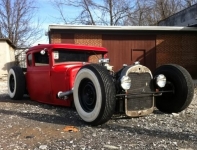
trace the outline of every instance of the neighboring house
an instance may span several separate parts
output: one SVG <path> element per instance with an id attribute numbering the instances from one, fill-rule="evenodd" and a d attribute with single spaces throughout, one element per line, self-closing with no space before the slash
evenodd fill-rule
<path id="1" fill-rule="evenodd" d="M 153 72 L 156 67 L 168 63 L 173 63 L 178 64 L 184 67 L 189 71 L 193 78 L 197 78 L 197 28 L 189 27 L 170 27 L 148 26 L 85 26 L 53 25 L 49 25 L 49 43 L 62 43 L 81 44 L 106 47 L 109 51 L 108 56 L 110 59 L 110 64 L 114 66 L 114 70 L 116 71 L 122 67 L 122 64 L 132 64 L 136 61 L 140 61 L 144 65 L 148 66 Z"/>
<path id="2" fill-rule="evenodd" d="M 15 48 L 16 48 L 9 39 L 0 39 L 0 77 L 4 76 L 8 74 L 8 70 L 14 65 L 15 65 Z"/>
<path id="3" fill-rule="evenodd" d="M 185 9 L 165 19 L 160 21 L 158 24 L 160 26 L 184 26 L 197 27 L 197 4 L 193 5 L 192 6 Z"/>

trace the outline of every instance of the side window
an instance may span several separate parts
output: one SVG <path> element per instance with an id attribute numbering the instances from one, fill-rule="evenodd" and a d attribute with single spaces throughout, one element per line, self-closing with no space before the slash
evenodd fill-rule
<path id="1" fill-rule="evenodd" d="M 27 58 L 28 60 L 27 59 L 28 66 L 32 66 L 32 54 L 29 54 Z"/>
<path id="2" fill-rule="evenodd" d="M 48 66 L 49 64 L 49 58 L 48 53 L 46 50 L 44 54 L 42 54 L 39 52 L 34 53 L 35 66 Z"/>

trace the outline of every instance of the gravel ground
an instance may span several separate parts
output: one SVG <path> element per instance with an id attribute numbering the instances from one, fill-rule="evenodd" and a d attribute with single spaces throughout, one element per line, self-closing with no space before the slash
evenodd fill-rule
<path id="1" fill-rule="evenodd" d="M 102 150 L 119 149 L 123 150 L 132 149 L 154 149 L 161 150 L 165 149 L 180 150 L 197 150 L 197 98 L 195 93 L 192 103 L 187 110 L 178 114 L 165 114 L 157 110 L 153 113 L 147 116 L 138 118 L 129 118 L 122 115 L 113 116 L 113 118 L 105 124 L 95 127 L 88 126 L 79 118 L 75 110 L 70 108 L 60 107 L 43 104 L 32 101 L 27 97 L 19 101 L 12 101 L 7 94 L 7 85 L 6 81 L 1 79 L 0 84 L 0 149 L 5 150 L 74 150 Z M 74 126 L 74 129 L 67 131 L 66 130 L 68 126 Z"/>

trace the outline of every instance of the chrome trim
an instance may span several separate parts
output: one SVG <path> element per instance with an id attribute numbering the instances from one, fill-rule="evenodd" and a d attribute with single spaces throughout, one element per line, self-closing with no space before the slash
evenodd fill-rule
<path id="1" fill-rule="evenodd" d="M 69 90 L 71 91 L 66 91 L 64 92 L 60 91 L 57 93 L 57 97 L 61 99 L 65 99 L 64 100 L 68 98 L 69 95 L 73 94 L 73 90 Z"/>
<path id="2" fill-rule="evenodd" d="M 131 67 L 126 71 L 126 75 L 127 77 L 130 72 L 135 73 L 147 73 L 148 72 L 151 76 L 152 79 L 153 77 L 151 71 L 149 70 L 150 69 L 142 65 L 136 65 Z"/>
<path id="3" fill-rule="evenodd" d="M 143 110 L 131 111 L 125 110 L 126 115 L 130 117 L 135 117 L 144 116 L 152 113 L 154 109 L 154 104 L 153 107 L 149 108 L 150 109 Z M 126 105 L 127 105 L 125 102 L 125 108 L 127 108 Z"/>

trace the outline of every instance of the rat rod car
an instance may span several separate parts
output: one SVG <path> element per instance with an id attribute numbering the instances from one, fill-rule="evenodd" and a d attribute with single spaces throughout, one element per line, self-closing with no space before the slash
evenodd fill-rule
<path id="1" fill-rule="evenodd" d="M 119 71 L 115 72 L 109 64 L 109 59 L 106 58 L 107 50 L 106 48 L 89 46 L 66 44 L 44 44 L 30 48 L 26 53 L 27 68 L 22 68 L 15 66 L 10 69 L 8 75 L 8 92 L 11 99 L 21 99 L 24 94 L 28 94 L 32 100 L 55 105 L 70 106 L 74 105 L 80 117 L 87 123 L 93 125 L 97 125 L 105 123 L 111 118 L 115 111 L 117 112 L 124 113 L 128 116 L 133 117 L 137 117 L 147 115 L 153 112 L 155 105 L 156 108 L 165 113 L 180 112 L 188 107 L 193 98 L 194 90 L 192 78 L 188 72 L 181 66 L 173 64 L 169 64 L 158 67 L 152 75 L 151 70 L 137 62 L 131 65 L 124 65 Z M 96 59 L 97 63 L 93 63 Z"/>

